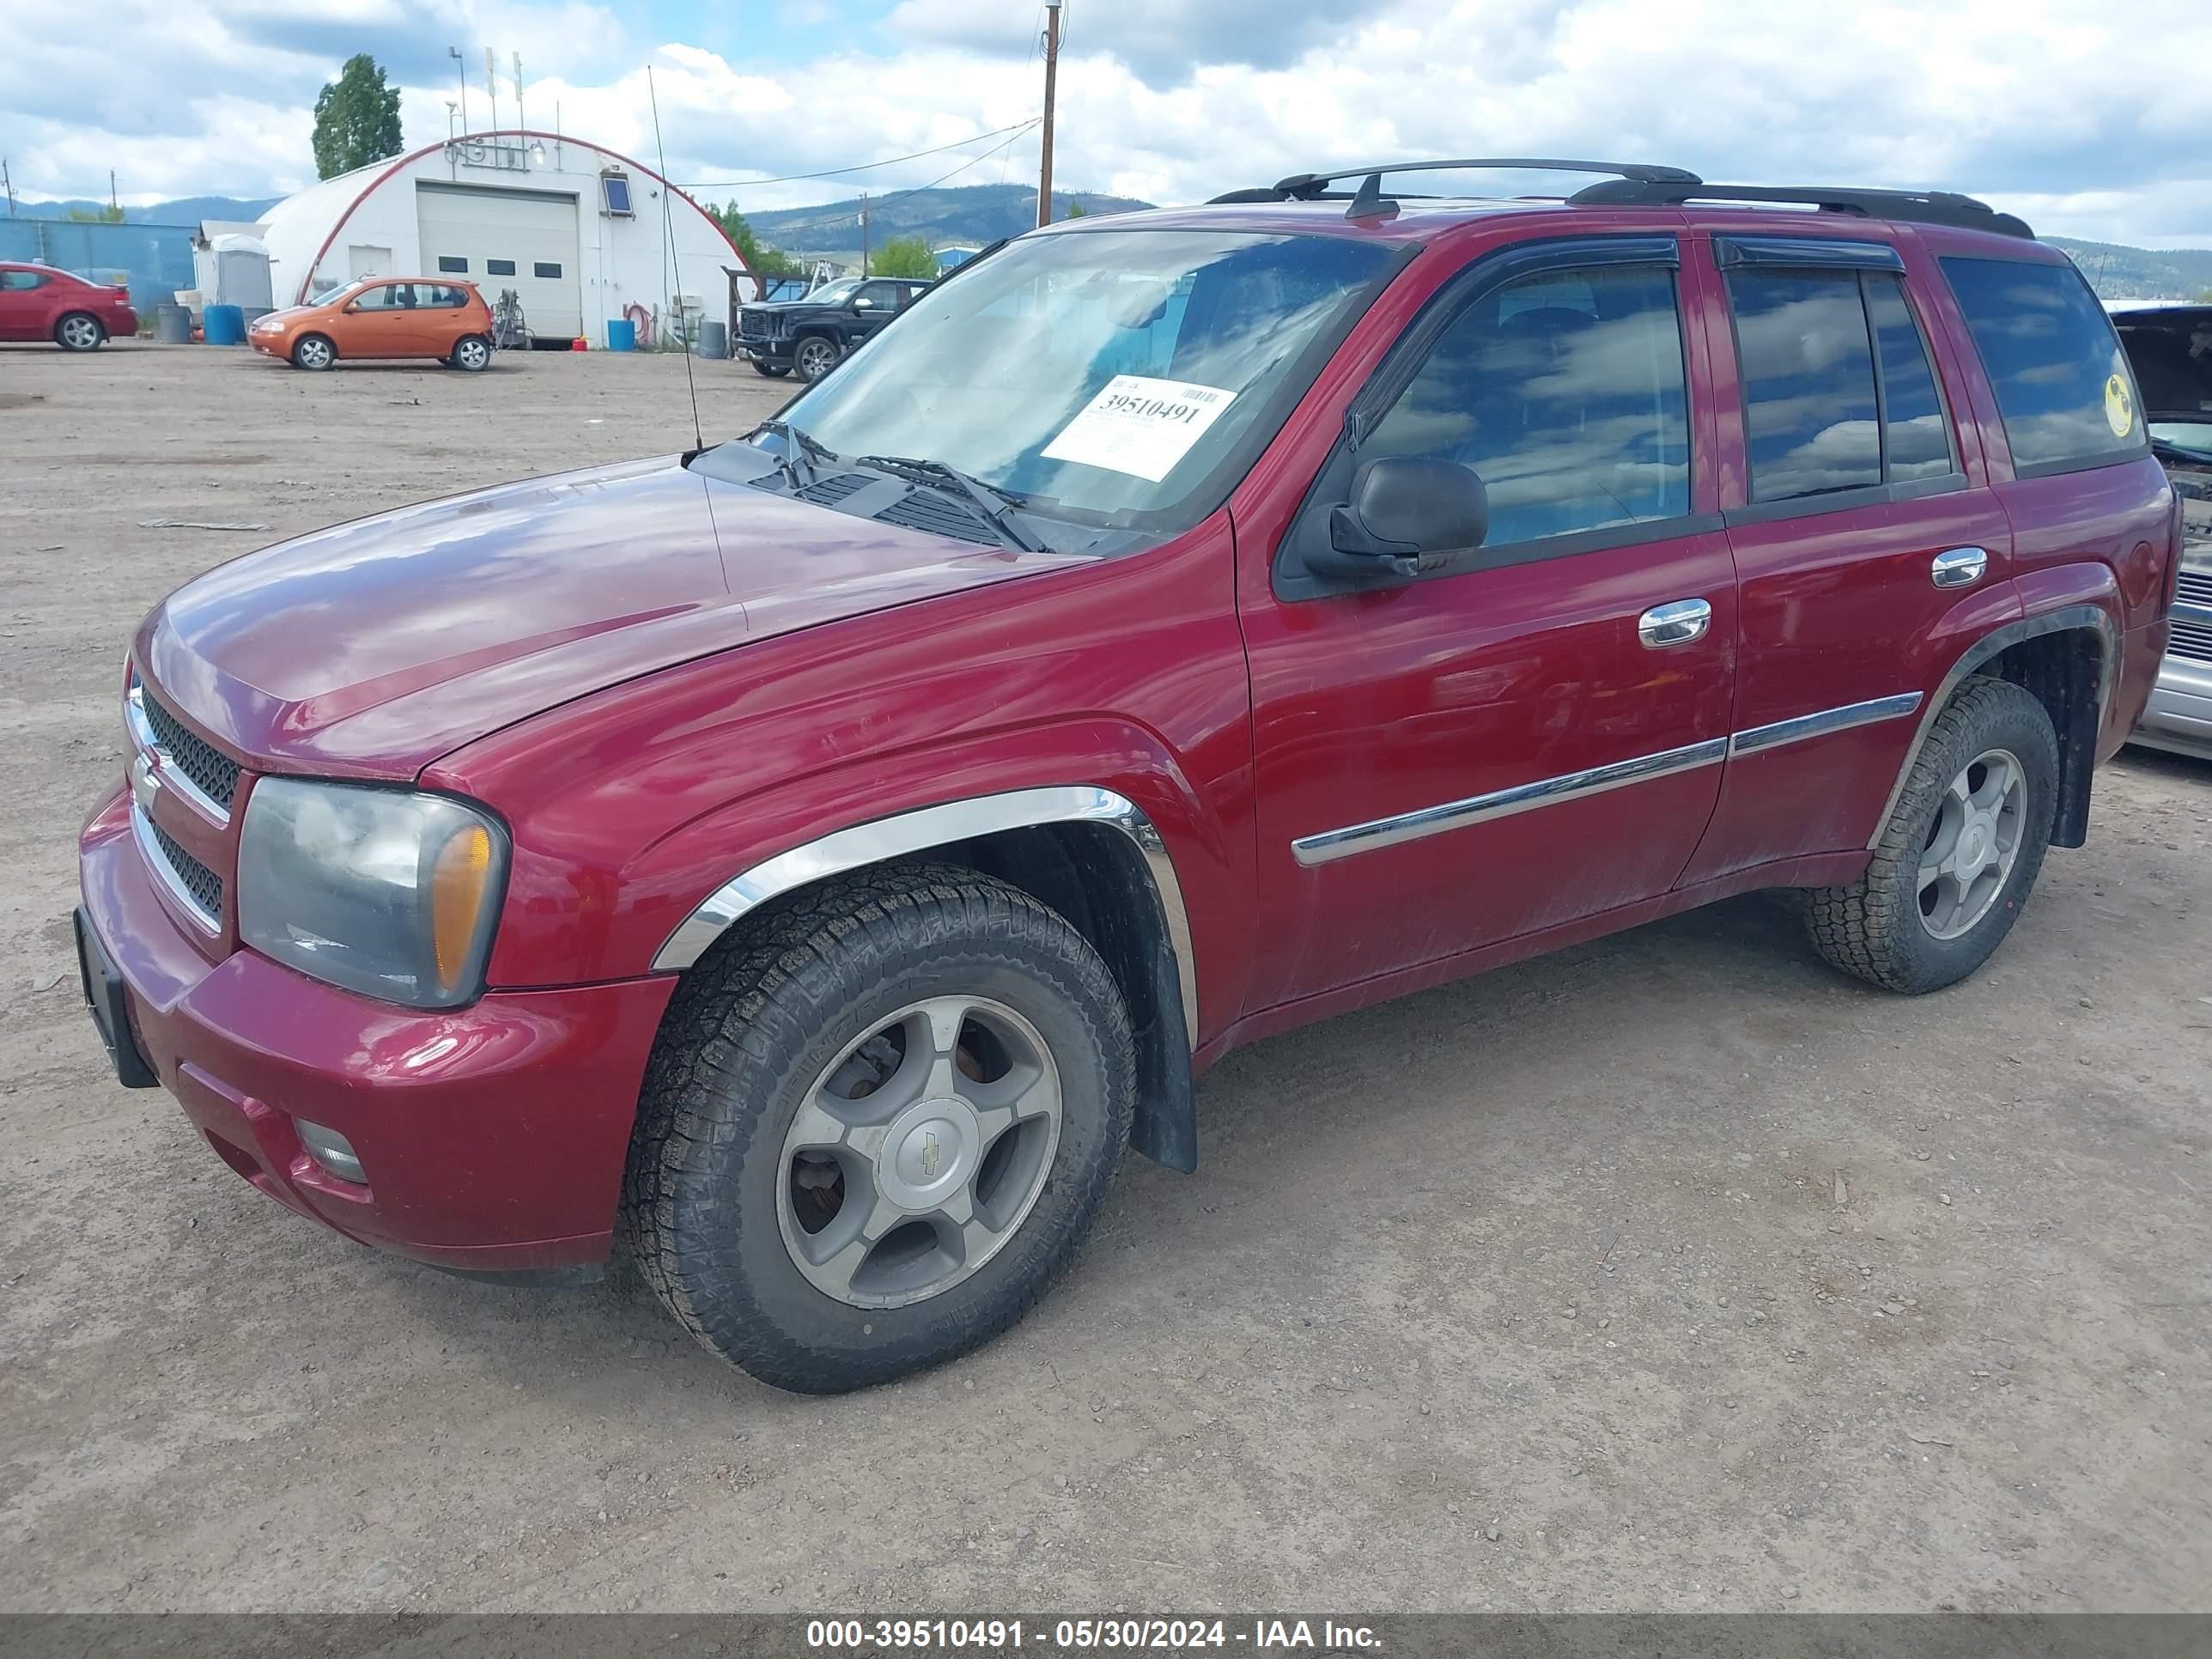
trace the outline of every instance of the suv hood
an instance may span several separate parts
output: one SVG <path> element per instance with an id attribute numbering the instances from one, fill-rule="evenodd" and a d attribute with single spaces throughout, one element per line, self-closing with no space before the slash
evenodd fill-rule
<path id="1" fill-rule="evenodd" d="M 873 522 L 687 471 L 678 458 L 665 457 L 544 477 L 400 509 L 323 530 L 238 559 L 179 588 L 142 623 L 133 655 L 142 674 L 193 724 L 257 767 L 287 772 L 405 779 L 467 741 L 605 686 L 757 639 L 875 610 L 1091 560 L 1082 556 L 1004 552 Z"/>

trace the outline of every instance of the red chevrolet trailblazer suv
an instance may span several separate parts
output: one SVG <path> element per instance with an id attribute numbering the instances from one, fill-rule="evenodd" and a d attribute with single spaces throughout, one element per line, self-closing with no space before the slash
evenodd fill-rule
<path id="1" fill-rule="evenodd" d="M 589 1274 L 622 1238 L 674 1316 L 715 1352 L 787 1389 L 839 1391 L 946 1359 L 1006 1328 L 1069 1261 L 1128 1145 L 1175 1169 L 1194 1167 L 1194 1079 L 1229 1049 L 1275 1031 L 1755 888 L 1800 890 L 1814 947 L 1839 969 L 1896 992 L 1931 992 L 1976 969 L 2015 922 L 2048 847 L 2084 842 L 2095 765 L 2136 724 L 2160 665 L 2177 576 L 2178 514 L 2111 325 L 2074 267 L 2016 220 L 1957 195 L 1711 185 L 1668 167 L 1542 163 L 1612 175 L 1563 200 L 1394 199 L 1385 168 L 1297 177 L 1201 206 L 1054 225 L 972 261 L 747 438 L 419 505 L 300 538 L 198 577 L 141 624 L 122 678 L 130 775 L 83 830 L 79 936 L 88 998 L 124 1083 L 167 1086 L 220 1158 L 272 1198 L 355 1239 L 459 1271 Z"/>

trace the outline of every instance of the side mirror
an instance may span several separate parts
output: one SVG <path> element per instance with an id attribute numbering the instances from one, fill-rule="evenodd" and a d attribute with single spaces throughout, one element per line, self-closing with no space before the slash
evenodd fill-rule
<path id="1" fill-rule="evenodd" d="M 1489 512 L 1486 486 L 1475 471 L 1458 463 L 1425 458 L 1383 457 L 1362 463 L 1353 475 L 1350 502 L 1331 509 L 1329 548 L 1323 566 L 1332 574 L 1409 579 L 1479 548 L 1488 532 Z"/>
<path id="2" fill-rule="evenodd" d="M 875 309 L 877 303 L 873 298 L 865 296 L 855 299 L 854 303 L 854 309 Z"/>

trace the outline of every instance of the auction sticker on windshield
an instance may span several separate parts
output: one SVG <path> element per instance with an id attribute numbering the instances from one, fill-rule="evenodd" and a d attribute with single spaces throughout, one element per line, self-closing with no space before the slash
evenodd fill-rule
<path id="1" fill-rule="evenodd" d="M 1163 480 L 1238 395 L 1235 392 L 1199 385 L 1127 374 L 1115 376 L 1057 435 L 1042 452 L 1044 458 L 1099 467 L 1156 482 Z"/>

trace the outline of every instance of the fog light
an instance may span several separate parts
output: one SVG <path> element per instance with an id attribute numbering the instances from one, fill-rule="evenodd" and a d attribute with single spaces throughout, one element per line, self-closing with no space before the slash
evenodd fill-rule
<path id="1" fill-rule="evenodd" d="M 304 1119 L 295 1119 L 295 1127 L 304 1146 L 314 1161 L 331 1175 L 345 1181 L 365 1184 L 366 1179 L 361 1159 L 344 1136 L 331 1129 Z"/>

